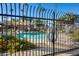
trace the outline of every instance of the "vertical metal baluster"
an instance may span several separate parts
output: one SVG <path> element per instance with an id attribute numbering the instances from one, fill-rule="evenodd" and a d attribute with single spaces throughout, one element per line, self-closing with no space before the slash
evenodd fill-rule
<path id="1" fill-rule="evenodd" d="M 35 5 L 34 7 L 33 10 L 32 14 L 33 12 L 33 17 L 34 17 L 36 9 Z M 34 38 L 34 34 L 33 32 L 33 36 L 32 40 L 33 38 L 33 43 L 36 43 Z M 34 27 L 33 25 L 33 29 L 34 31 Z M 34 53 L 33 51 L 33 55 L 34 57 Z M 31 23 L 34 24 L 34 23 L 35 22 Z"/>
<path id="2" fill-rule="evenodd" d="M 24 13 L 24 24 L 25 22 L 24 27 L 24 33 L 26 33 L 25 27 L 26 25 L 26 17 L 25 13 L 26 15 L 25 8 L 26 7 L 25 3 L 23 3 Z M 24 57 L 26 54 L 25 55 L 26 51 L 24 50 Z M 24 38 L 25 44 L 26 42 L 26 38 Z"/>
<path id="3" fill-rule="evenodd" d="M 27 23 L 29 18 L 28 17 L 30 17 L 30 6 L 28 4 L 28 8 L 27 11 L 28 9 L 27 13 Z M 27 39 L 30 43 L 30 34 Z M 30 50 L 28 54 L 30 57 Z M 30 31 L 27 27 L 29 33 L 29 31 Z"/>
<path id="4" fill-rule="evenodd" d="M 59 39 L 59 33 L 60 29 L 58 28 L 60 28 L 59 21 L 55 22 L 57 23 L 57 44 L 56 42 L 57 46 L 58 49 L 56 50 L 59 51 L 59 41 L 58 43 Z M 59 15 L 59 17 L 60 17 L 60 16 Z M 56 55 L 56 54 L 55 53 L 55 55 Z"/>
<path id="5" fill-rule="evenodd" d="M 10 3 L 10 14 L 12 15 L 12 3 Z M 11 40 L 11 50 L 10 53 L 12 57 L 12 38 Z M 11 27 L 12 25 L 12 16 L 11 17 Z M 11 29 L 11 37 L 12 35 L 12 27 Z"/>
<path id="6" fill-rule="evenodd" d="M 58 48 L 58 49 L 60 50 L 58 50 L 60 53 L 61 49 L 59 49 L 61 47 L 62 42 L 61 41 L 62 37 L 61 39 L 61 28 L 60 31 L 59 36 L 60 36 L 59 40 L 59 44 L 60 44 Z M 62 23 L 59 27 L 60 27 L 60 28 L 64 26 Z"/>
<path id="7" fill-rule="evenodd" d="M 43 18 L 43 12 L 42 8 L 44 7 L 39 7 L 41 8 L 40 13 L 40 18 Z M 40 43 L 42 43 L 42 39 L 43 39 L 41 33 L 40 34 Z M 43 22 L 43 20 L 45 19 L 39 19 L 42 23 L 39 24 L 42 24 Z M 42 49 L 40 52 L 40 57 L 42 54 Z M 41 31 L 42 27 L 42 25 L 40 29 Z M 42 46 L 44 44 L 40 45 Z"/>
<path id="8" fill-rule="evenodd" d="M 48 35 L 47 33 L 48 37 L 48 42 L 49 40 L 47 48 L 49 49 L 50 47 L 50 28 L 48 28 Z M 48 9 L 47 11 L 46 18 L 47 16 L 49 27 L 50 25 L 50 21 L 49 23 L 50 19 L 49 21 L 49 15 L 50 9 Z M 44 52 L 44 54 L 45 54 L 45 53 Z"/>
<path id="9" fill-rule="evenodd" d="M 24 15 L 23 10 L 23 4 L 20 4 L 21 8 L 21 12 L 20 16 L 22 16 L 20 20 L 21 20 L 21 22 L 23 25 L 20 24 L 21 27 L 22 25 L 23 27 L 24 23 L 23 13 Z M 21 54 L 19 54 L 23 56 L 24 54 L 23 53 L 23 49 L 22 47 Z M 20 32 L 22 31 L 24 34 L 23 28 Z M 24 37 L 23 36 L 22 41 L 24 41 Z M 20 36 L 21 36 L 21 35 L 20 34 Z M 24 45 L 24 44 L 23 43 L 23 45 Z"/>
<path id="10" fill-rule="evenodd" d="M 35 13 L 37 19 L 38 15 L 38 6 L 36 9 L 36 15 Z M 37 39 L 37 32 L 36 35 L 36 41 L 35 41 L 37 46 L 38 46 Z M 36 56 L 39 54 L 36 50 Z M 35 22 L 33 22 L 34 24 L 34 26 L 36 26 Z"/>
<path id="11" fill-rule="evenodd" d="M 42 6 L 41 17 L 42 18 L 43 18 L 44 8 Z M 43 47 L 45 43 L 45 42 L 45 33 L 44 36 L 43 34 L 44 38 L 42 38 L 41 39 L 41 43 L 43 39 L 44 40 L 43 43 Z M 43 21 L 43 26 L 44 26 L 45 19 L 41 19 L 42 23 Z M 41 50 L 41 56 L 43 54 Z M 41 28 L 44 30 L 43 27 Z M 41 36 L 42 37 L 42 34 Z"/>
<path id="12" fill-rule="evenodd" d="M 55 26 L 55 41 L 57 41 L 58 34 L 57 27 L 57 23 L 58 15 L 58 11 L 56 14 Z M 55 43 L 55 48 L 58 48 L 58 43 Z M 56 51 L 58 51 L 57 49 Z M 55 55 L 56 55 L 56 54 L 55 53 Z"/>
<path id="13" fill-rule="evenodd" d="M 49 20 L 50 17 L 49 16 L 50 16 L 50 12 L 51 10 L 49 9 L 47 17 L 48 17 L 48 20 L 49 20 L 49 26 L 51 26 L 51 23 L 50 22 L 51 20 Z M 49 28 L 49 36 L 50 36 L 49 38 L 50 38 L 50 41 L 52 37 L 50 35 L 52 34 L 50 32 L 51 31 L 51 28 Z M 49 42 L 49 46 L 48 49 L 50 51 L 50 48 L 51 48 L 51 42 Z M 51 37 L 51 38 L 50 38 Z M 49 52 L 50 53 L 50 52 Z"/>
<path id="14" fill-rule="evenodd" d="M 32 17 L 31 13 L 32 15 L 32 6 L 30 6 L 30 11 L 29 9 L 30 13 L 29 11 L 29 17 L 31 17 Z M 30 33 L 31 31 L 31 18 L 30 19 Z M 31 40 L 30 38 L 30 43 L 32 40 L 31 36 L 30 35 Z M 32 53 L 32 52 L 31 50 L 30 53 L 30 57 Z"/>
<path id="15" fill-rule="evenodd" d="M 50 21 L 52 20 L 49 20 L 50 18 L 50 12 L 51 10 L 49 8 L 48 15 L 47 16 L 49 21 L 49 26 L 51 26 L 50 23 L 51 25 Z M 52 43 L 48 42 L 48 51 L 51 51 L 50 50 L 50 44 Z M 49 37 L 51 35 L 50 31 L 50 27 L 49 30 Z M 49 54 L 50 52 L 47 53 Z"/>
<path id="16" fill-rule="evenodd" d="M 52 23 L 53 29 L 51 30 L 53 30 L 52 34 L 53 32 L 53 39 L 52 37 L 53 43 L 52 41 L 53 45 L 54 46 L 50 46 L 53 48 L 53 55 L 54 57 L 55 49 L 55 39 L 56 41 L 55 37 L 55 33 L 56 35 L 55 30 L 55 18 L 54 9 L 52 12 L 52 19 L 53 25 Z"/>
<path id="17" fill-rule="evenodd" d="M 3 57 L 3 24 L 2 27 L 2 50 L 1 54 Z M 1 2 L 1 14 L 4 14 L 3 13 L 3 5 Z M 2 15 L 1 20 L 2 18 L 2 24 L 3 22 L 3 15 Z"/>
<path id="18" fill-rule="evenodd" d="M 47 9 L 45 9 L 43 14 L 43 18 L 46 18 Z M 47 40 L 47 38 L 45 37 L 46 35 L 45 34 L 47 34 L 46 31 L 44 35 L 44 40 Z M 48 43 L 47 42 L 44 42 L 45 44 L 44 44 L 44 48 L 46 44 L 47 48 L 49 47 L 47 45 Z M 45 19 L 44 20 L 46 20 L 46 23 L 47 23 L 47 20 Z M 44 24 L 46 26 L 47 24 Z M 45 54 L 45 52 L 42 53 Z M 46 38 L 46 39 L 45 38 Z"/>
<path id="19" fill-rule="evenodd" d="M 53 13 L 54 18 L 53 19 L 53 40 L 52 38 L 53 42 L 52 40 L 53 44 L 53 57 L 55 54 L 55 10 Z"/>
<path id="20" fill-rule="evenodd" d="M 23 5 L 22 15 L 23 19 L 23 33 L 25 33 L 24 28 L 24 20 L 25 22 L 24 13 L 24 3 Z M 24 56 L 24 48 L 23 51 L 21 52 L 23 52 L 22 56 Z M 23 38 L 23 42 L 25 40 L 24 36 Z M 23 45 L 24 47 L 24 44 Z"/>
<path id="21" fill-rule="evenodd" d="M 55 42 L 57 39 L 57 30 L 55 29 L 57 29 L 56 25 L 57 15 L 57 3 L 55 3 L 55 9 L 53 15 L 55 16 L 54 19 L 54 42 L 53 40 L 54 48 L 53 46 L 54 50 L 53 48 L 54 52 L 53 54 L 55 57 L 55 51 L 56 53 L 55 48 L 58 48 L 54 46 L 56 46 Z"/>
<path id="22" fill-rule="evenodd" d="M 16 16 L 15 18 L 15 25 L 14 29 L 15 33 L 15 39 L 16 37 Z M 14 5 L 15 12 L 15 16 L 16 14 L 16 2 Z M 16 46 L 15 48 L 15 57 L 16 55 Z M 16 45 L 16 39 L 15 41 L 15 47 Z"/>
<path id="23" fill-rule="evenodd" d="M 54 37 L 54 48 L 55 48 L 56 48 L 55 45 L 56 46 L 55 42 L 57 39 L 57 28 L 56 24 L 57 16 L 57 11 L 55 12 L 55 16 L 54 25 L 55 23 L 54 27 L 55 29 L 54 30 L 55 32 Z M 54 50 L 54 57 L 55 55 L 55 51 L 56 53 L 55 49 Z"/>
<path id="24" fill-rule="evenodd" d="M 41 15 L 40 14 L 41 14 L 40 7 L 39 7 L 39 21 L 40 21 Z M 40 40 L 40 38 L 39 38 L 39 44 L 41 40 Z M 39 53 L 39 57 L 41 54 L 40 54 L 41 52 Z M 39 30 L 40 30 L 40 27 L 39 27 Z M 41 47 L 41 44 L 40 47 Z M 40 37 L 42 37 L 40 36 Z M 40 35 L 40 34 L 39 34 Z M 38 38 L 38 37 L 37 37 Z M 38 39 L 37 39 L 38 40 Z"/>
<path id="25" fill-rule="evenodd" d="M 61 34 L 60 34 L 60 29 L 59 29 L 59 34 L 58 35 L 59 35 L 59 38 L 58 38 L 58 52 L 60 49 L 59 48 L 60 48 L 60 45 L 59 44 L 61 44 L 60 40 L 61 40 L 61 37 L 60 38 Z M 59 28 L 61 28 L 62 27 L 62 25 L 59 25 L 59 23 L 58 24 L 59 25 Z M 60 22 L 60 21 L 59 21 Z"/>
<path id="26" fill-rule="evenodd" d="M 18 30 L 19 34 L 20 34 L 20 17 L 19 18 L 19 32 Z M 20 48 L 20 43 L 21 45 L 20 39 L 20 35 L 19 36 L 19 50 Z M 20 12 L 20 2 L 19 5 L 19 11 L 18 9 L 19 13 L 19 17 L 21 13 Z M 19 57 L 20 55 L 20 49 L 19 51 Z"/>
<path id="27" fill-rule="evenodd" d="M 50 16 L 51 12 L 51 11 L 50 8 L 48 14 L 49 26 L 51 26 L 50 20 L 51 21 L 50 19 L 49 21 L 51 14 Z M 48 48 L 50 54 L 51 48 L 51 42 L 49 42 L 49 47 Z M 50 28 L 49 31 L 49 37 L 51 34 L 50 32 L 52 28 Z M 52 38 L 52 37 L 51 36 L 51 38 Z"/>
<path id="28" fill-rule="evenodd" d="M 8 19 L 6 15 L 6 37 L 9 35 L 7 34 L 8 32 L 8 26 L 7 19 Z M 6 39 L 6 47 L 7 51 L 6 52 L 6 57 L 8 52 L 7 43 L 8 45 L 7 37 Z M 8 3 L 5 3 L 6 10 L 6 14 L 8 14 L 7 9 L 8 11 L 7 4 Z"/>
<path id="29" fill-rule="evenodd" d="M 57 30 L 57 23 L 56 25 L 57 21 L 58 17 L 57 19 L 58 15 L 58 13 L 56 11 L 55 15 L 56 13 L 56 15 L 55 19 L 56 17 L 55 22 L 55 43 L 57 40 L 58 35 Z M 55 44 L 55 48 L 57 48 L 56 43 Z M 55 55 L 56 55 L 56 54 L 55 53 Z"/>
<path id="30" fill-rule="evenodd" d="M 26 3 L 25 5 L 26 9 L 25 7 L 26 11 L 25 9 L 26 19 L 26 27 L 27 25 L 27 19 L 28 9 L 28 5 Z M 26 51 L 26 57 L 27 55 L 27 49 Z M 27 40 L 27 35 L 26 36 L 26 42 Z M 27 34 L 27 32 L 25 33 Z"/>
<path id="31" fill-rule="evenodd" d="M 51 42 L 49 42 L 49 55 L 52 51 L 51 51 L 51 48 L 52 48 L 52 43 Z M 52 9 L 49 11 L 49 19 L 48 20 L 52 22 L 52 20 L 49 20 L 49 19 L 51 19 L 50 15 L 51 16 L 53 10 Z M 53 24 L 51 23 L 48 25 L 51 26 L 50 24 Z M 49 31 L 53 28 L 49 29 Z M 51 33 L 49 35 L 51 35 Z M 53 26 L 53 25 L 52 25 Z M 51 38 L 52 38 L 52 37 Z"/>
<path id="32" fill-rule="evenodd" d="M 55 25 L 56 23 L 56 41 L 55 45 L 56 43 L 55 48 L 57 48 L 56 52 L 57 50 L 58 52 L 58 42 L 57 44 L 58 38 L 58 33 L 59 35 L 58 30 L 58 26 L 59 28 L 57 20 L 58 21 L 57 19 L 59 18 L 59 15 L 57 11 L 57 16 L 55 17 L 57 17 L 56 21 Z M 56 53 L 55 55 L 57 55 Z"/>

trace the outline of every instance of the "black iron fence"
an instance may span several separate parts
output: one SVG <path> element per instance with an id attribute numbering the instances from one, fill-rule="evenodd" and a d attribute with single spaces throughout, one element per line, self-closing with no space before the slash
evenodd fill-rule
<path id="1" fill-rule="evenodd" d="M 67 20 L 69 21 L 62 20 L 60 20 L 64 18 L 61 18 L 62 15 L 57 16 L 59 15 L 55 12 L 57 11 L 52 9 L 47 9 L 43 7 L 37 6 L 39 7 L 33 6 L 28 5 L 30 4 L 24 3 L 23 4 L 17 3 L 0 3 L 0 55 L 1 55 L 5 56 L 4 55 L 8 56 L 9 55 L 13 56 L 13 55 L 17 56 L 17 55 L 21 56 L 19 55 L 26 56 L 34 56 L 49 55 L 53 55 L 53 56 L 60 52 L 65 51 L 78 47 L 78 44 L 75 44 L 78 43 L 78 38 L 77 34 L 76 36 L 74 35 L 76 32 L 74 33 L 75 28 L 73 27 L 75 26 L 73 22 L 74 21 Z M 75 43 L 75 40 L 72 38 L 76 38 L 77 40 Z M 74 28 L 73 29 L 73 30 L 70 29 Z M 77 31 L 79 31 L 78 29 Z M 77 38 L 75 37 L 77 36 Z"/>

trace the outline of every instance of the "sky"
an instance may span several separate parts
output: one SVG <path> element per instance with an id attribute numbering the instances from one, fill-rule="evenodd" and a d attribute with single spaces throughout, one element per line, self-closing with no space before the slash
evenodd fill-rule
<path id="1" fill-rule="evenodd" d="M 67 12 L 71 12 L 79 14 L 79 3 L 46 3 L 48 4 L 44 3 L 40 5 L 44 6 L 45 8 L 52 9 L 57 9 L 57 11 Z M 35 5 L 37 5 L 36 3 Z M 38 5 L 39 5 L 39 4 L 38 3 Z"/>
<path id="2" fill-rule="evenodd" d="M 74 14 L 79 14 L 79 3 L 41 3 L 43 4 L 39 3 L 30 3 L 32 4 L 28 3 L 28 5 L 33 7 L 30 9 L 30 8 L 31 7 L 28 8 L 29 12 L 28 10 L 28 16 L 31 16 L 29 15 L 34 16 L 35 16 L 36 13 L 37 13 L 38 17 L 39 15 L 38 14 L 40 13 L 38 12 L 39 13 L 36 12 L 34 11 L 37 9 L 33 10 L 34 7 L 38 7 L 39 6 L 43 7 L 48 10 L 51 9 L 49 10 L 53 10 L 58 11 L 56 12 L 60 15 L 61 14 L 62 15 L 67 12 L 76 13 Z M 12 11 L 12 14 L 15 15 L 15 14 L 19 15 L 19 6 L 17 3 L 15 8 L 13 3 L 12 5 L 12 9 L 13 7 L 14 11 Z M 8 14 L 11 14 L 10 10 L 11 7 L 9 6 L 11 6 L 8 2 L 7 7 L 8 11 L 7 9 Z M 2 5 L 3 7 L 3 13 L 5 14 L 6 13 L 6 9 L 5 4 Z M 2 13 L 1 10 L 2 12 L 1 5 L 1 3 L 0 6 L 0 14 Z M 23 7 L 22 4 L 20 9 L 24 8 Z M 27 8 L 26 6 L 24 10 L 26 11 L 27 9 Z M 27 13 L 25 11 L 24 15 L 27 15 Z M 1 15 L 0 17 L 0 22 L 1 20 Z M 20 12 L 21 14 L 20 15 L 22 15 L 22 12 Z M 49 17 L 51 17 L 50 14 Z M 15 11 L 16 8 L 16 13 Z M 31 13 L 30 12 L 30 11 L 31 10 Z M 42 17 L 42 16 L 41 15 L 41 17 Z"/>

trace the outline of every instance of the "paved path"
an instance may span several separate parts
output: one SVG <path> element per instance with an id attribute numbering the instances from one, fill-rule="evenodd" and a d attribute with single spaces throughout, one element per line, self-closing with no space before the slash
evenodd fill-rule
<path id="1" fill-rule="evenodd" d="M 67 52 L 58 54 L 57 56 L 79 56 L 79 49 L 77 49 Z"/>

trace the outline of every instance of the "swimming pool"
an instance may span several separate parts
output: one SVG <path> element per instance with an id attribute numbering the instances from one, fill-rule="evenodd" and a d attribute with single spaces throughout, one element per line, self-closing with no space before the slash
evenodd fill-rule
<path id="1" fill-rule="evenodd" d="M 47 40 L 47 34 L 42 32 L 30 32 L 26 33 L 19 33 L 15 36 L 21 39 L 26 39 L 35 40 L 42 41 Z"/>

